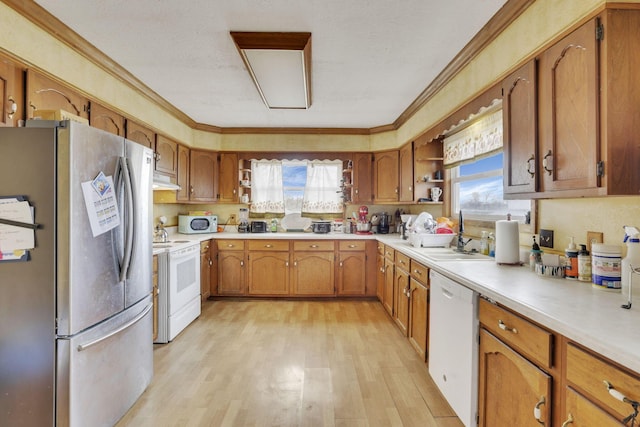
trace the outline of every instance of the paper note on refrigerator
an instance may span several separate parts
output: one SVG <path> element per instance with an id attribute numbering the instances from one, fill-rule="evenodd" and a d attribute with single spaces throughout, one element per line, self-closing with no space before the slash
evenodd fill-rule
<path id="1" fill-rule="evenodd" d="M 34 230 L 32 229 L 13 225 L 3 224 L 0 223 L 0 251 L 7 252 L 16 251 L 34 248 Z M 32 209 L 28 201 L 19 201 L 11 203 L 0 203 L 0 218 L 11 221 L 15 221 L 21 223 L 34 224 Z"/>
<path id="2" fill-rule="evenodd" d="M 86 207 L 93 235 L 95 237 L 108 231 L 118 226 L 120 221 L 113 181 L 111 176 L 104 176 L 101 172 L 95 180 L 81 183 Z"/>

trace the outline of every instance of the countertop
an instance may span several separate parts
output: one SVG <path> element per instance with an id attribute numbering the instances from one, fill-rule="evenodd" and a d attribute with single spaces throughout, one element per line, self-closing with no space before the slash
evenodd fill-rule
<path id="1" fill-rule="evenodd" d="M 425 264 L 434 270 L 483 295 L 551 329 L 640 374 L 640 302 L 636 302 L 630 310 L 622 309 L 621 304 L 626 302 L 626 297 L 619 292 L 610 292 L 593 288 L 590 283 L 572 280 L 540 277 L 527 266 L 516 266 L 500 265 L 491 260 L 487 261 L 434 261 L 428 257 L 429 248 L 414 248 L 396 235 L 376 236 L 381 242 Z"/>
<path id="2" fill-rule="evenodd" d="M 320 234 L 296 232 L 260 233 L 244 233 L 230 232 L 184 235 L 169 229 L 169 240 L 197 243 L 211 239 L 362 239 L 375 239 L 413 258 L 440 273 L 477 292 L 570 339 L 640 374 L 640 301 L 635 302 L 629 311 L 620 307 L 627 299 L 622 294 L 595 289 L 589 283 L 563 279 L 548 278 L 537 275 L 526 266 L 511 266 L 499 265 L 491 259 L 480 260 L 481 254 L 477 259 L 436 261 L 428 255 L 434 252 L 428 248 L 413 248 L 397 234 L 381 235 L 365 235 L 336 233 Z M 154 249 L 154 254 L 161 253 L 169 249 Z"/>

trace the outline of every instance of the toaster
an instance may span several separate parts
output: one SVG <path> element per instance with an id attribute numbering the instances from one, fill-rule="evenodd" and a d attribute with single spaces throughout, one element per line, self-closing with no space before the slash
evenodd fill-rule
<path id="1" fill-rule="evenodd" d="M 252 221 L 250 225 L 250 232 L 253 233 L 263 233 L 267 232 L 267 225 L 266 221 Z"/>

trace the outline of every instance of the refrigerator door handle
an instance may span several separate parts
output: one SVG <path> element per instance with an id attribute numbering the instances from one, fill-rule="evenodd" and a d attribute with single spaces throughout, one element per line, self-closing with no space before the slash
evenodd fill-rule
<path id="1" fill-rule="evenodd" d="M 121 281 L 129 277 L 129 273 L 132 263 L 133 249 L 135 242 L 134 236 L 135 232 L 135 198 L 133 180 L 131 173 L 131 169 L 127 158 L 123 157 L 121 158 L 124 175 L 124 182 L 127 206 L 126 207 L 126 215 L 125 219 L 126 223 L 126 232 L 123 264 L 124 268 L 121 272 Z"/>
<path id="2" fill-rule="evenodd" d="M 112 331 L 105 335 L 87 343 L 78 345 L 77 349 L 79 352 L 86 350 L 91 347 L 121 332 L 127 329 L 135 324 L 144 318 L 148 312 L 153 308 L 153 304 L 149 304 L 142 312 L 133 319 L 120 327 Z"/>
<path id="3" fill-rule="evenodd" d="M 131 258 L 133 242 L 133 232 L 134 222 L 132 218 L 133 212 L 133 205 L 132 184 L 129 169 L 126 158 L 120 157 L 117 163 L 115 174 L 115 180 L 114 184 L 116 188 L 116 194 L 119 201 L 121 198 L 120 189 L 124 187 L 123 193 L 124 197 L 124 208 L 121 206 L 121 223 L 125 227 L 124 240 L 124 244 L 122 256 L 118 253 L 116 238 L 113 239 L 113 247 L 114 253 L 119 262 L 119 281 L 123 281 L 127 278 L 129 269 L 131 262 Z M 116 228 L 112 233 L 116 233 Z"/>

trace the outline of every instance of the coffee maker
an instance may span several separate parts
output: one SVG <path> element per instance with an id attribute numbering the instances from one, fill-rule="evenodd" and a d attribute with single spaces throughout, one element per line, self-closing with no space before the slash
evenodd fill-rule
<path id="1" fill-rule="evenodd" d="M 388 234 L 389 232 L 389 228 L 390 222 L 389 215 L 385 212 L 383 212 L 379 214 L 379 218 L 380 218 L 378 226 L 378 233 L 381 234 Z"/>
<path id="2" fill-rule="evenodd" d="M 249 215 L 248 208 L 241 208 L 240 207 L 239 212 L 238 233 L 246 233 L 250 232 L 249 221 Z"/>

